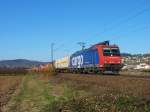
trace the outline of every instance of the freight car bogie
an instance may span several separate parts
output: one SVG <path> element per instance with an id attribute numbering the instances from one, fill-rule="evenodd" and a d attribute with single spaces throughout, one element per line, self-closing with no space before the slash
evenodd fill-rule
<path id="1" fill-rule="evenodd" d="M 104 72 L 97 67 L 91 67 L 89 68 L 74 68 L 70 70 L 72 72 L 70 73 L 79 74 L 100 74 Z"/>
<path id="2" fill-rule="evenodd" d="M 68 69 L 70 68 L 62 69 L 56 69 L 56 72 L 59 73 L 66 73 L 81 74 L 93 74 L 104 75 L 109 74 L 118 75 L 119 74 L 119 70 L 113 70 L 110 68 L 108 69 L 107 67 L 107 69 L 95 67 L 92 67 L 88 68 L 74 68 Z"/>
<path id="3" fill-rule="evenodd" d="M 56 72 L 59 73 L 68 73 L 69 72 L 68 69 L 56 69 Z"/>

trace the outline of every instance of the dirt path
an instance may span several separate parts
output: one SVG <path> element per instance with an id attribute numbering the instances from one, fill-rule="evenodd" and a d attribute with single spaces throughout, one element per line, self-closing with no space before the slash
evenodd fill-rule
<path id="1" fill-rule="evenodd" d="M 56 101 L 54 100 L 61 95 L 60 92 L 59 93 L 57 92 L 60 91 L 61 87 L 60 85 L 58 86 L 54 84 L 53 86 L 46 78 L 44 79 L 39 78 L 33 75 L 30 75 L 25 77 L 18 91 L 14 97 L 9 103 L 9 105 L 5 108 L 4 112 L 43 112 L 47 110 L 47 109 L 50 110 L 51 108 L 51 104 Z M 53 88 L 54 85 L 57 88 Z"/>
<path id="2" fill-rule="evenodd" d="M 2 106 L 3 108 L 6 104 L 7 106 L 8 101 L 10 100 L 12 95 L 15 91 L 19 85 L 22 79 L 22 77 L 16 76 L 0 76 L 0 111 L 2 111 Z"/>

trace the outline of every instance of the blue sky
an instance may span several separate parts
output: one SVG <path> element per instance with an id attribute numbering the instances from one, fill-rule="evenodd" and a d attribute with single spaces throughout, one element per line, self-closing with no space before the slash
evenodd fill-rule
<path id="1" fill-rule="evenodd" d="M 51 52 L 50 51 L 50 47 L 51 43 L 55 43 L 55 49 L 54 54 L 55 58 L 62 57 L 75 51 L 80 49 L 80 46 L 76 44 L 79 42 L 85 42 L 87 47 L 95 43 L 100 42 L 105 40 L 109 40 L 113 43 L 120 45 L 121 52 L 138 53 L 150 53 L 150 8 L 150 0 L 0 0 L 0 60 L 7 59 L 11 59 L 22 58 L 35 60 L 46 61 L 50 61 Z"/>

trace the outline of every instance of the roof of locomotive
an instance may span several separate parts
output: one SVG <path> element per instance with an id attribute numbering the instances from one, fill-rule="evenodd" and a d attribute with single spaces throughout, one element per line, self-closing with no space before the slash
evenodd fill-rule
<path id="1" fill-rule="evenodd" d="M 114 44 L 112 45 L 110 45 L 109 41 L 103 41 L 105 42 L 101 42 L 96 44 L 90 47 L 93 48 L 94 46 L 94 48 L 98 46 L 105 47 L 118 47 L 118 46 Z"/>
<path id="2" fill-rule="evenodd" d="M 91 50 L 93 50 L 97 48 L 97 46 L 103 47 L 107 47 L 118 48 L 118 46 L 114 44 L 115 45 L 111 45 L 110 46 L 109 41 L 104 41 L 104 42 L 93 45 L 92 46 L 88 48 L 83 50 L 77 51 L 71 55 L 73 55 L 79 53 L 85 52 Z"/>

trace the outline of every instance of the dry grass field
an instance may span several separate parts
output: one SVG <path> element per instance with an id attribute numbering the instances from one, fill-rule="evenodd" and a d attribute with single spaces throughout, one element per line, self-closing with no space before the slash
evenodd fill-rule
<path id="1" fill-rule="evenodd" d="M 18 87 L 17 91 L 3 110 L 3 112 L 150 112 L 150 80 L 141 79 L 129 77 L 114 76 L 108 75 L 104 76 L 94 75 L 67 74 L 59 74 L 55 76 L 45 75 L 44 74 L 28 75 L 24 76 L 23 80 Z M 20 81 L 20 77 L 16 77 L 16 82 Z M 10 79 L 6 77 L 7 81 Z M 5 88 L 9 88 L 9 83 L 7 87 Z"/>
<path id="2" fill-rule="evenodd" d="M 6 105 L 10 99 L 12 95 L 15 91 L 17 87 L 20 83 L 22 79 L 22 77 L 18 76 L 0 76 L 0 111 L 1 111 L 2 106 Z"/>
<path id="3" fill-rule="evenodd" d="M 136 111 L 137 112 L 146 111 L 144 112 L 150 111 L 150 80 L 138 79 L 131 78 L 118 76 L 99 76 L 85 75 L 87 76 L 82 75 L 66 74 L 62 74 L 51 78 L 51 81 L 56 84 L 67 83 L 67 84 L 70 89 L 71 87 L 74 92 L 74 96 L 71 101 L 69 101 L 63 109 L 65 110 L 66 109 L 73 112 L 83 112 L 90 111 L 90 112 L 94 111 L 99 112 L 103 111 L 108 112 L 117 112 L 121 111 L 125 112 L 132 111 L 130 112 Z"/>

